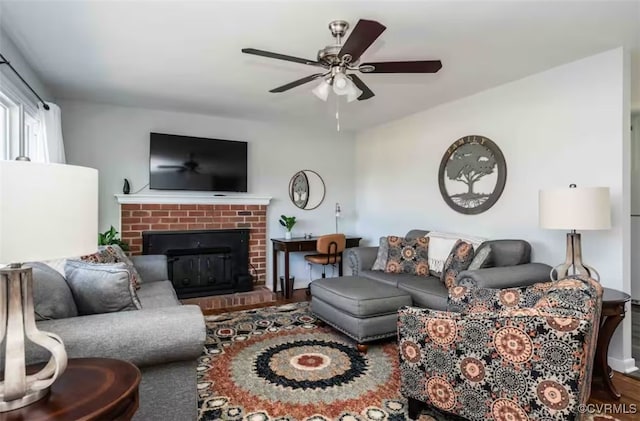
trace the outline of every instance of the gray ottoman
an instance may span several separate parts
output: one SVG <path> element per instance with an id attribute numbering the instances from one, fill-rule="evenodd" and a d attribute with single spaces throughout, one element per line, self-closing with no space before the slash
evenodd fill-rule
<path id="1" fill-rule="evenodd" d="M 366 352 L 366 347 L 363 343 L 377 339 L 395 336 L 397 331 L 397 311 L 400 307 L 412 304 L 411 296 L 406 292 L 392 286 L 380 283 L 371 279 L 357 276 L 346 276 L 342 277 L 315 279 L 310 285 L 311 297 L 311 311 L 318 318 L 357 341 L 359 350 Z"/>

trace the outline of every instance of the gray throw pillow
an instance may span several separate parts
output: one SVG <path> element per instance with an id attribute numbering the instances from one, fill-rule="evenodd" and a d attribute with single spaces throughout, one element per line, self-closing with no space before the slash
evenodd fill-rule
<path id="1" fill-rule="evenodd" d="M 81 315 L 97 314 L 140 309 L 141 305 L 134 288 L 130 280 L 131 274 L 125 263 L 115 263 L 107 264 L 91 263 L 78 260 L 68 260 L 65 266 L 66 278 L 75 299 L 78 310 Z"/>
<path id="2" fill-rule="evenodd" d="M 74 317 L 78 315 L 78 311 L 71 291 L 66 281 L 60 273 L 46 264 L 39 262 L 32 262 L 25 265 L 32 268 L 33 278 L 33 298 L 36 320 L 60 319 L 65 318 Z"/>
<path id="3" fill-rule="evenodd" d="M 487 246 L 480 247 L 479 251 L 476 253 L 474 258 L 468 268 L 468 270 L 475 270 L 488 267 L 490 262 L 492 249 L 490 245 L 485 245 Z"/>
<path id="4" fill-rule="evenodd" d="M 389 244 L 388 239 L 385 235 L 384 237 L 380 237 L 378 253 L 375 261 L 372 267 L 372 270 L 385 271 L 387 263 L 389 251 Z"/>

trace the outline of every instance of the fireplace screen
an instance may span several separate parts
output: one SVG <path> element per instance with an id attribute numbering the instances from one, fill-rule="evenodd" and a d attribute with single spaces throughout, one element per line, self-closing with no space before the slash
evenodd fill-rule
<path id="1" fill-rule="evenodd" d="M 248 271 L 248 249 L 249 229 L 231 229 L 230 230 L 182 231 L 157 231 L 143 232 L 143 254 L 163 254 L 167 255 L 169 276 L 179 297 L 184 298 L 199 296 L 223 294 L 250 290 L 252 286 L 251 278 Z"/>

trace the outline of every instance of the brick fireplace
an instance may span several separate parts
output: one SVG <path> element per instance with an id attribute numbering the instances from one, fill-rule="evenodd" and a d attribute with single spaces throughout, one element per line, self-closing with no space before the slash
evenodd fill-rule
<path id="1" fill-rule="evenodd" d="M 254 285 L 264 285 L 266 280 L 267 260 L 266 222 L 267 208 L 270 198 L 266 197 L 225 196 L 225 197 L 204 196 L 150 195 L 116 195 L 120 208 L 120 230 L 122 239 L 130 244 L 132 255 L 142 254 L 143 248 L 142 232 L 147 231 L 173 231 L 230 229 L 240 228 L 249 229 L 249 261 L 258 273 L 254 280 Z M 250 266 L 249 273 L 254 274 L 254 270 Z"/>

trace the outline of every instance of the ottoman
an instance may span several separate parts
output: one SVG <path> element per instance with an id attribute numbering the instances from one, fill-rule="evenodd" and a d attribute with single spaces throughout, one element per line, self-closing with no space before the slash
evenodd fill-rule
<path id="1" fill-rule="evenodd" d="M 344 276 L 340 277 L 317 279 L 310 283 L 311 299 L 311 311 L 318 318 L 357 341 L 359 351 L 366 352 L 367 347 L 363 343 L 378 339 L 396 336 L 397 332 L 398 309 L 403 306 L 412 304 L 411 296 L 406 292 L 392 286 L 384 284 L 368 278 L 356 276 Z"/>

